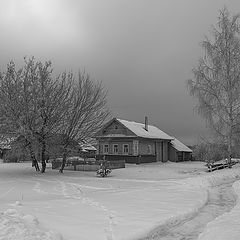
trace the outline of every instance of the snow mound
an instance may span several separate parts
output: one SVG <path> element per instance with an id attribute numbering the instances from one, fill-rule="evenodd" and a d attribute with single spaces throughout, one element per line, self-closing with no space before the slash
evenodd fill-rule
<path id="1" fill-rule="evenodd" d="M 0 240 L 17 240 L 15 239 L 22 240 L 63 240 L 61 234 L 50 231 L 43 229 L 39 226 L 39 222 L 37 218 L 31 215 L 24 215 L 20 213 L 15 209 L 8 209 L 2 213 L 0 213 Z"/>
<path id="2" fill-rule="evenodd" d="M 225 182 L 236 180 L 240 178 L 240 172 L 239 168 L 234 168 L 236 169 L 223 169 L 220 171 L 212 172 L 208 174 L 204 175 L 197 176 L 193 178 L 186 178 L 182 180 L 180 181 L 185 184 L 186 187 L 196 187 L 205 188 L 216 186 Z"/>
<path id="3" fill-rule="evenodd" d="M 25 221 L 26 224 L 33 225 L 38 225 L 39 223 L 38 219 L 35 217 L 31 215 L 26 215 L 21 218 Z"/>
<path id="4" fill-rule="evenodd" d="M 7 209 L 4 213 L 4 215 L 14 216 L 18 214 L 17 211 L 18 210 L 12 209 Z"/>
<path id="5" fill-rule="evenodd" d="M 16 203 L 10 204 L 8 204 L 14 207 L 20 206 L 24 205 L 19 201 L 14 202 Z"/>

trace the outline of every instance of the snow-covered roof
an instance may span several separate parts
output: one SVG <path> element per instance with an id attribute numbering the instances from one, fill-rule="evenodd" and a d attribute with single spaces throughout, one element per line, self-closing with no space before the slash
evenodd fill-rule
<path id="1" fill-rule="evenodd" d="M 93 145 L 89 144 L 81 144 L 82 151 L 86 151 L 84 152 L 91 151 L 97 151 L 97 150 Z"/>
<path id="2" fill-rule="evenodd" d="M 82 147 L 83 150 L 88 151 L 97 151 L 97 150 L 94 146 L 90 145 L 88 146 L 86 146 Z"/>
<path id="3" fill-rule="evenodd" d="M 177 151 L 187 152 L 191 152 L 193 151 L 177 139 L 175 137 L 175 139 L 171 141 L 172 145 Z"/>
<path id="4" fill-rule="evenodd" d="M 118 121 L 122 124 L 139 137 L 146 138 L 156 139 L 173 140 L 174 138 L 170 136 L 158 128 L 154 126 L 150 125 L 148 125 L 148 131 L 145 130 L 145 124 L 119 119 L 116 120 Z"/>

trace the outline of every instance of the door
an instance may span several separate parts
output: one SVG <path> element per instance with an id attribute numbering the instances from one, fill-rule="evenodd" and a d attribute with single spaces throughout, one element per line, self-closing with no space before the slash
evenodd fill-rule
<path id="1" fill-rule="evenodd" d="M 162 161 L 162 143 L 160 142 L 156 142 L 156 160 L 158 161 Z"/>

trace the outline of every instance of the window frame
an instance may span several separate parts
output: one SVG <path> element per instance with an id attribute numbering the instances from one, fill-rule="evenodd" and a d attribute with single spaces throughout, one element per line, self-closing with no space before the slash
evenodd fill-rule
<path id="1" fill-rule="evenodd" d="M 114 143 L 116 144 L 113 144 L 112 148 L 113 152 L 113 154 L 117 154 L 115 155 L 119 154 L 119 149 L 118 144 Z M 115 146 L 117 146 L 117 152 L 115 152 Z"/>
<path id="2" fill-rule="evenodd" d="M 113 144 L 112 150 L 113 148 L 113 154 L 117 154 L 115 155 L 119 154 L 119 149 L 118 144 Z M 115 152 L 115 146 L 117 146 L 117 152 Z"/>
<path id="3" fill-rule="evenodd" d="M 108 154 L 109 153 L 109 144 L 103 144 L 103 152 L 104 154 Z M 108 150 L 108 151 L 104 151 L 106 150 L 106 145 Z"/>
<path id="4" fill-rule="evenodd" d="M 130 153 L 130 151 L 129 144 L 123 144 L 123 150 L 123 155 L 129 155 Z M 125 146 L 127 146 L 128 151 L 126 153 L 124 150 L 125 150 Z"/>

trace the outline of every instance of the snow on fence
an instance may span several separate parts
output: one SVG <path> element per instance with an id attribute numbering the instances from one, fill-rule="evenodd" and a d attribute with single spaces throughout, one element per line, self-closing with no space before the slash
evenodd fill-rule
<path id="1" fill-rule="evenodd" d="M 208 171 L 210 172 L 221 169 L 226 168 L 230 168 L 239 162 L 240 161 L 233 160 L 230 162 L 226 161 L 228 160 L 221 161 L 223 160 L 212 163 L 207 163 L 206 166 L 208 167 Z"/>
<path id="2" fill-rule="evenodd" d="M 73 158 L 68 158 L 66 163 L 65 170 L 84 171 L 97 171 L 102 161 L 103 160 L 97 160 L 94 158 L 90 158 L 84 159 L 77 157 L 71 157 Z M 107 161 L 107 166 L 111 169 L 125 168 L 125 161 L 123 160 L 118 160 L 116 161 Z M 59 169 L 62 163 L 62 159 L 60 158 L 50 161 L 52 162 L 52 169 Z"/>

